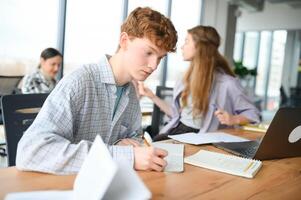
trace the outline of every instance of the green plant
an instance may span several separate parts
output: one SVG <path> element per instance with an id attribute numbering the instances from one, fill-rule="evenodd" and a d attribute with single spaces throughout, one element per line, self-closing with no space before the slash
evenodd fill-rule
<path id="1" fill-rule="evenodd" d="M 249 75 L 255 77 L 257 74 L 257 70 L 256 68 L 252 69 L 247 69 L 249 68 L 245 67 L 241 61 L 234 61 L 234 73 L 241 78 L 244 78 Z"/>

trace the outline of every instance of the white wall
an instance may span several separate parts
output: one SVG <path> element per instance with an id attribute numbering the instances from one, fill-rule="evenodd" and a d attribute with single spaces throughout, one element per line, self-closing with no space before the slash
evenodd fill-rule
<path id="1" fill-rule="evenodd" d="M 251 12 L 241 9 L 242 13 L 240 17 L 238 17 L 237 22 L 237 31 L 260 30 L 272 30 L 283 29 L 292 30 L 301 29 L 301 9 L 295 9 L 285 4 L 272 4 L 265 1 L 264 10 L 260 12 Z"/>

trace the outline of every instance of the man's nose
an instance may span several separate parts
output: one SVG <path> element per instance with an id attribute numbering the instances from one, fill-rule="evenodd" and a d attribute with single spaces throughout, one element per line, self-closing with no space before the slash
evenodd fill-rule
<path id="1" fill-rule="evenodd" d="M 149 67 L 154 71 L 155 70 L 156 70 L 160 62 L 160 60 L 156 58 L 157 59 L 152 59 L 148 66 Z"/>
<path id="2" fill-rule="evenodd" d="M 55 65 L 54 67 L 54 71 L 57 72 L 59 69 L 60 65 Z"/>

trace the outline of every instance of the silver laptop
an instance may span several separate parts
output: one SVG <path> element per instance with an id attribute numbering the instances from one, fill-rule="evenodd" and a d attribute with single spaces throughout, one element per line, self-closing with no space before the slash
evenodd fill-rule
<path id="1" fill-rule="evenodd" d="M 261 160 L 294 157 L 301 156 L 301 108 L 280 108 L 277 112 L 270 125 L 264 137 L 259 140 L 243 142 L 218 143 L 214 143 L 213 145 L 224 150 L 243 157 L 256 159 Z"/>

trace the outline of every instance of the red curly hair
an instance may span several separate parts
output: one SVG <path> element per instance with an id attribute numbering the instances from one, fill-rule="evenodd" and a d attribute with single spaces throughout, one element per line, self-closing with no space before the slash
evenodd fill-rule
<path id="1" fill-rule="evenodd" d="M 166 17 L 160 13 L 148 7 L 143 7 L 145 8 L 138 7 L 130 13 L 126 20 L 121 27 L 121 32 L 126 32 L 130 36 L 140 38 L 146 37 L 159 48 L 164 50 L 168 52 L 175 52 L 176 50 L 177 36 L 177 32 L 174 27 L 171 21 Z"/>

